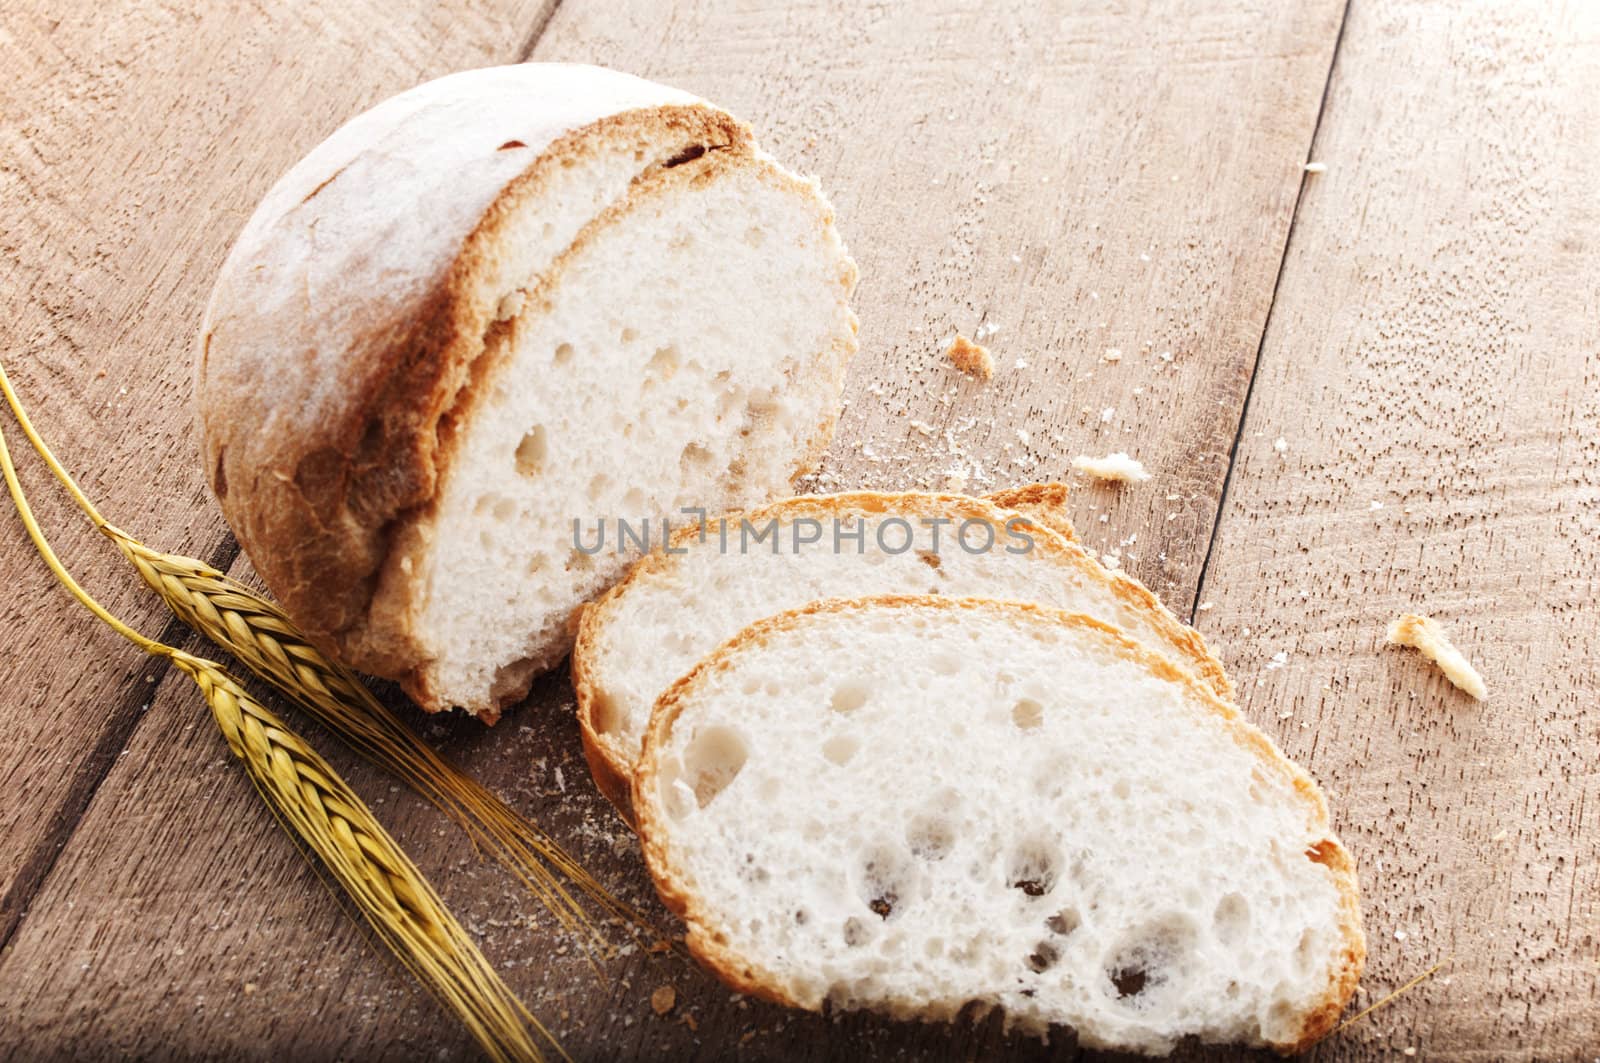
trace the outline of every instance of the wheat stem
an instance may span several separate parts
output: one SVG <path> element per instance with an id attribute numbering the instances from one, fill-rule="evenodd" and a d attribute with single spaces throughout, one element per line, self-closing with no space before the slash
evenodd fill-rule
<path id="1" fill-rule="evenodd" d="M 349 894 L 369 926 L 418 980 L 456 1015 L 493 1061 L 544 1060 L 538 1037 L 564 1055 L 550 1034 L 510 991 L 419 870 L 334 769 L 218 665 L 142 635 L 107 610 L 71 576 L 43 534 L 20 485 L 3 433 L 0 429 L 0 471 L 29 537 L 48 568 L 81 605 L 144 652 L 168 660 L 197 683 L 223 736 L 276 817 L 313 851 Z"/>
<path id="2" fill-rule="evenodd" d="M 242 661 L 249 669 L 285 694 L 365 757 L 403 781 L 458 823 L 479 849 L 491 852 L 568 931 L 578 935 L 591 955 L 604 944 L 599 932 L 551 869 L 573 882 L 605 911 L 648 934 L 659 936 L 643 915 L 611 894 L 551 837 L 420 739 L 349 670 L 320 652 L 278 606 L 200 560 L 153 550 L 105 519 L 39 435 L 0 364 L 0 388 L 26 438 L 77 505 L 182 621 Z"/>

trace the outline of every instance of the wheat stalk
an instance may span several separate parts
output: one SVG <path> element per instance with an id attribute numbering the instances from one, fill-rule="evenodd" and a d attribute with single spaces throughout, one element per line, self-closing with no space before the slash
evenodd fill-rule
<path id="1" fill-rule="evenodd" d="M 454 1012 L 492 1061 L 543 1061 L 540 1038 L 566 1058 L 547 1030 L 532 1016 L 503 982 L 418 869 L 334 769 L 218 665 L 142 635 L 106 610 L 74 580 L 52 549 L 33 516 L 0 429 L 0 470 L 30 539 L 53 574 L 86 609 L 146 653 L 166 659 L 197 683 L 225 740 L 276 817 L 315 854 L 341 884 L 375 934 L 434 996 Z"/>
<path id="2" fill-rule="evenodd" d="M 598 930 L 552 870 L 558 871 L 607 912 L 647 935 L 660 936 L 640 912 L 616 898 L 546 833 L 426 744 L 350 671 L 320 652 L 277 605 L 200 560 L 153 550 L 105 519 L 40 437 L 0 365 L 0 387 L 26 438 L 82 511 L 119 550 L 180 620 L 224 649 L 303 708 L 363 756 L 406 783 L 460 825 L 479 849 L 491 852 L 591 952 L 604 946 Z"/>

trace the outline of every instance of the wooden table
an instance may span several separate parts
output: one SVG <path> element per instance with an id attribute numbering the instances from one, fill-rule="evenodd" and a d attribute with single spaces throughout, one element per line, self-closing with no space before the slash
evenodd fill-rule
<path id="1" fill-rule="evenodd" d="M 0 350 L 39 422 L 111 517 L 150 542 L 250 575 L 200 478 L 190 410 L 191 344 L 213 273 L 252 206 L 284 168 L 352 113 L 418 81 L 460 68 L 532 59 L 606 63 L 701 93 L 751 120 L 775 155 L 821 176 L 860 267 L 861 351 L 827 470 L 841 487 L 938 485 L 956 444 L 982 471 L 972 489 L 1068 476 L 1073 454 L 1128 450 L 1156 474 L 1147 485 L 1114 492 L 1078 482 L 1071 508 L 1085 541 L 1143 579 L 1211 639 L 1238 682 L 1243 711 L 1322 781 L 1361 870 L 1371 955 L 1359 1003 L 1371 1002 L 1443 960 L 1435 977 L 1315 1049 L 1317 1059 L 1591 1060 L 1600 1047 L 1600 209 L 1600 5 L 1333 0 L 1042 5 L 1030 0 L 928 0 L 919 4 L 564 0 L 315 0 L 269 5 L 7 1 L 0 22 Z M 0 515 L 0 942 L 0 1049 L 21 1058 L 462 1058 L 473 1048 L 451 1021 L 369 945 L 249 790 L 187 680 L 141 659 L 54 588 L 8 509 Z M 601 985 L 512 884 L 427 808 L 307 727 L 431 875 L 490 956 L 577 1058 L 824 1059 L 1074 1055 L 1002 1034 L 997 1020 L 942 1028 L 796 1014 L 741 999 L 677 960 L 632 955 Z M 554 675 L 499 727 L 419 719 L 426 733 L 561 838 L 626 897 L 650 903 L 635 845 L 586 779 L 564 675 Z M 43 521 L 92 589 L 147 632 L 186 638 L 28 462 Z M 1437 614 L 1488 677 L 1490 699 L 1472 703 L 1414 653 L 1384 646 L 1385 624 L 1412 606 Z M 955 329 L 985 336 L 1001 366 L 990 387 L 957 382 L 940 356 Z M 662 984 L 678 990 L 666 1017 L 648 1003 Z"/>

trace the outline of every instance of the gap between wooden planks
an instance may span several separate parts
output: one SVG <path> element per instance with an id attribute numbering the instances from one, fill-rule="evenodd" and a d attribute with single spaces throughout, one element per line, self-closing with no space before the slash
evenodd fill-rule
<path id="1" fill-rule="evenodd" d="M 1592 1060 L 1600 1049 L 1600 633 L 1600 201 L 1600 8 L 1526 3 L 1442 7 L 1402 0 L 1356 1 L 1351 8 L 1314 153 L 1329 169 L 1309 182 L 1295 224 L 1202 597 L 1214 600 L 1199 626 L 1225 652 L 1246 712 L 1326 786 L 1338 826 L 1361 865 L 1372 998 L 1447 959 L 1436 977 L 1345 1033 L 1330 1054 L 1357 1060 L 1391 1058 L 1411 1047 L 1425 1058 L 1464 1060 Z M 1436 614 L 1487 676 L 1489 700 L 1473 703 L 1416 654 L 1383 646 L 1387 622 L 1412 609 Z"/>
<path id="2" fill-rule="evenodd" d="M 1594 37 L 1573 15 L 1522 5 L 1455 20 L 1408 3 L 1356 4 L 1318 148 L 1333 165 L 1313 186 L 1286 270 L 1206 591 L 1219 605 L 1201 618 L 1245 687 L 1247 713 L 1276 731 L 1334 789 L 1336 817 L 1366 864 L 1376 989 L 1431 963 L 1444 939 L 1469 946 L 1450 971 L 1324 1051 L 1375 1056 L 1436 1035 L 1441 1053 L 1562 1058 L 1594 1040 L 1593 955 L 1593 735 L 1578 713 L 1595 688 L 1557 655 L 1593 656 L 1595 430 L 1594 295 L 1583 287 L 1595 220 L 1575 163 L 1541 167 L 1541 144 L 1594 141 L 1594 64 L 1571 46 Z M 1339 16 L 1337 9 L 1075 17 L 1062 26 L 1025 5 L 895 15 L 838 6 L 816 17 L 773 4 L 733 13 L 694 5 L 593 10 L 569 0 L 537 44 L 534 57 L 602 60 L 701 91 L 748 116 L 778 155 L 823 175 L 862 267 L 863 353 L 829 469 L 843 486 L 903 486 L 905 475 L 937 477 L 953 455 L 908 430 L 911 418 L 954 429 L 997 483 L 1061 474 L 1074 451 L 1134 448 L 1159 475 L 1143 494 L 1079 493 L 1075 512 L 1091 544 L 1122 549 L 1125 563 L 1181 608 L 1192 591 L 1258 341 Z M 0 978 L 28 977 L 26 1045 L 71 1032 L 81 1046 L 228 1052 L 286 1045 L 316 1055 L 462 1048 L 459 1037 L 335 915 L 236 777 L 186 689 L 165 687 L 14 941 Z M 695 972 L 631 964 L 624 983 L 599 992 L 541 928 L 520 925 L 526 906 L 399 794 L 381 806 L 530 999 L 580 1054 L 702 1050 L 709 1057 L 752 1032 L 750 1055 L 806 1055 L 843 1042 L 864 1055 L 996 1048 L 994 1028 L 922 1029 L 854 1017 L 840 1025 L 735 1003 Z M 611 880 L 644 889 L 627 839 L 589 792 L 555 678 L 500 732 L 456 731 L 454 751 L 543 815 Z M 1506 668 L 1491 706 L 1466 712 L 1415 658 L 1375 645 L 1391 607 L 1432 592 L 1465 633 L 1522 649 L 1545 669 Z M 984 322 L 1004 370 L 989 390 L 952 382 L 937 358 L 948 331 Z M 674 981 L 699 1034 L 648 1013 L 656 982 Z M 1416 921 L 1409 949 L 1380 942 L 1394 914 Z M 148 377 L 187 394 L 187 366 Z M 1290 668 L 1256 673 L 1277 648 L 1292 649 Z M 1389 491 L 1383 512 L 1359 496 L 1369 482 Z M 364 793 L 383 794 L 380 780 L 352 769 Z M 1509 828 L 1509 857 L 1489 840 Z"/>

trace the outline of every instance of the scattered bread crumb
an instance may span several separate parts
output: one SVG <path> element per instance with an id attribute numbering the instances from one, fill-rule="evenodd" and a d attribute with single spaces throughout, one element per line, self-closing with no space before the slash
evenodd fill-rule
<path id="1" fill-rule="evenodd" d="M 947 356 L 951 363 L 960 371 L 987 381 L 992 378 L 994 370 L 994 362 L 989 350 L 981 345 L 974 343 L 962 334 L 957 334 L 947 351 Z"/>
<path id="2" fill-rule="evenodd" d="M 1102 361 L 1109 363 L 1116 363 L 1121 361 L 1123 355 L 1121 349 L 1117 348 L 1107 348 L 1102 355 Z"/>
<path id="3" fill-rule="evenodd" d="M 1320 174 L 1327 171 L 1327 165 L 1322 162 L 1309 162 L 1304 165 L 1304 171 L 1309 174 Z"/>
<path id="4" fill-rule="evenodd" d="M 1505 829 L 1502 829 L 1488 839 L 1492 842 L 1504 842 L 1509 836 L 1509 831 Z"/>
<path id="5" fill-rule="evenodd" d="M 1480 675 L 1450 641 L 1439 624 L 1429 617 L 1413 614 L 1405 614 L 1392 623 L 1387 634 L 1388 641 L 1393 644 L 1416 648 L 1425 656 L 1435 662 L 1452 683 L 1477 700 L 1484 700 L 1487 695 L 1485 683 Z"/>
<path id="6" fill-rule="evenodd" d="M 1288 448 L 1287 440 L 1281 436 L 1273 442 L 1273 449 L 1281 454 L 1286 452 Z"/>
<path id="7" fill-rule="evenodd" d="M 1076 470 L 1101 480 L 1120 482 L 1140 482 L 1150 479 L 1150 475 L 1138 461 L 1125 453 L 1117 452 L 1098 459 L 1081 454 L 1072 460 L 1072 467 Z"/>
<path id="8" fill-rule="evenodd" d="M 658 1016 L 665 1016 L 675 1007 L 676 995 L 674 987 L 670 985 L 663 985 L 653 992 L 650 999 L 651 1007 Z"/>
<path id="9" fill-rule="evenodd" d="M 243 991 L 245 995 L 252 995 L 258 991 L 258 985 L 254 982 L 246 982 L 243 986 Z"/>

